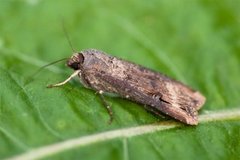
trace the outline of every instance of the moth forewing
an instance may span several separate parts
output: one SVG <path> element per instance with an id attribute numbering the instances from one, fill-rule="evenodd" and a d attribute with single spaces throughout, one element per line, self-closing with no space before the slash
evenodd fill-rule
<path id="1" fill-rule="evenodd" d="M 144 105 L 154 114 L 159 115 L 158 113 L 163 113 L 187 124 L 194 125 L 198 124 L 197 116 L 197 112 L 205 102 L 205 97 L 199 92 L 193 90 L 180 82 L 171 79 L 162 74 L 125 60 L 108 55 L 101 51 L 93 49 L 88 49 L 75 54 L 68 60 L 67 65 L 76 71 L 85 87 L 98 91 L 117 94 L 123 97 Z M 71 79 L 71 78 L 77 74 L 73 74 L 65 82 Z M 59 84 L 65 84 L 64 82 Z"/>

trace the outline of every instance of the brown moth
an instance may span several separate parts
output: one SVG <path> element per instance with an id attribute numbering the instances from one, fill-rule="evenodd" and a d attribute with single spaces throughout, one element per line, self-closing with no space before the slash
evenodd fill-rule
<path id="1" fill-rule="evenodd" d="M 144 105 L 144 108 L 149 111 L 158 116 L 163 113 L 184 123 L 191 125 L 198 125 L 198 110 L 202 107 L 205 102 L 205 97 L 199 92 L 192 89 L 185 85 L 162 74 L 125 60 L 111 56 L 101 51 L 93 49 L 88 49 L 74 54 L 67 62 L 67 66 L 71 68 L 75 71 L 70 77 L 63 82 L 47 86 L 50 87 L 55 87 L 63 85 L 76 76 L 79 76 L 81 83 L 86 87 L 97 91 L 101 96 L 104 92 L 117 94 L 122 97 Z M 113 115 L 109 105 L 106 106 L 111 117 Z"/>

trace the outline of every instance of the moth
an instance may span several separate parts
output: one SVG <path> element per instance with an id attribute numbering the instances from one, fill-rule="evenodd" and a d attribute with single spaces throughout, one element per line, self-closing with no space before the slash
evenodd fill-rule
<path id="1" fill-rule="evenodd" d="M 97 91 L 102 97 L 110 115 L 112 118 L 112 112 L 111 108 L 104 99 L 103 93 L 113 93 L 119 95 L 119 96 L 133 101 L 143 105 L 145 109 L 157 116 L 163 115 L 162 113 L 182 122 L 191 125 L 198 125 L 198 111 L 204 104 L 206 99 L 200 92 L 196 91 L 185 85 L 162 74 L 142 66 L 107 54 L 102 51 L 94 49 L 87 49 L 74 54 L 67 61 L 67 66 L 73 69 L 74 73 L 64 81 L 60 83 L 47 86 L 50 87 L 58 87 L 64 85 L 74 77 L 78 76 L 82 84 L 87 88 Z"/>

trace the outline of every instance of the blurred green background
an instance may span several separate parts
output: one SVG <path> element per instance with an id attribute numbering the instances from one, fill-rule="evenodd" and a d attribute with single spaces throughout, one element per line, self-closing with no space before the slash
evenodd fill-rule
<path id="1" fill-rule="evenodd" d="M 73 72 L 62 63 L 49 67 L 36 76 L 32 82 L 25 85 L 25 80 L 40 67 L 55 60 L 71 56 L 72 52 L 64 34 L 61 23 L 62 18 L 75 50 L 80 50 L 90 48 L 96 48 L 118 57 L 129 60 L 166 74 L 193 87 L 201 92 L 207 97 L 207 101 L 200 114 L 225 110 L 230 111 L 234 109 L 239 112 L 240 102 L 240 13 L 240 0 L 151 0 L 147 1 L 131 0 L 113 1 L 107 0 L 58 0 L 0 0 L 0 160 L 28 152 L 33 149 L 68 140 L 74 138 L 122 128 L 132 127 L 164 121 L 165 119 L 155 117 L 148 113 L 139 105 L 129 101 L 115 97 L 106 97 L 112 105 L 115 119 L 111 125 L 107 125 L 108 115 L 94 91 L 85 88 L 76 80 L 58 89 L 46 89 L 45 86 L 65 79 Z M 196 127 L 186 126 L 152 133 L 126 139 L 122 138 L 87 145 L 42 158 L 44 159 L 121 159 L 130 160 L 137 159 L 141 160 L 148 159 L 240 159 L 240 117 L 231 122 L 227 120 L 200 124 Z"/>

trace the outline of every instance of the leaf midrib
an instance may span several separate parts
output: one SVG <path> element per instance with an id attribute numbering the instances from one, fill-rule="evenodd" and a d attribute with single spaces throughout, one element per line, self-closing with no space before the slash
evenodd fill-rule
<path id="1" fill-rule="evenodd" d="M 20 160 L 37 159 L 45 157 L 61 152 L 81 146 L 86 146 L 91 144 L 105 141 L 117 138 L 128 138 L 136 136 L 143 135 L 149 133 L 153 133 L 159 131 L 164 131 L 169 129 L 176 128 L 181 126 L 183 127 L 184 125 L 178 122 L 172 121 L 166 121 L 164 122 L 157 123 L 155 124 L 151 124 L 134 127 L 120 129 L 109 131 L 104 132 L 91 135 L 84 136 L 66 140 L 64 141 L 34 149 L 28 152 L 20 154 L 10 158 L 8 159 L 15 160 Z M 240 118 L 240 109 L 238 108 L 239 109 L 229 110 L 225 110 L 214 112 L 212 112 L 202 115 L 199 116 L 199 120 L 200 124 L 203 124 L 209 122 L 229 120 L 239 120 Z"/>

